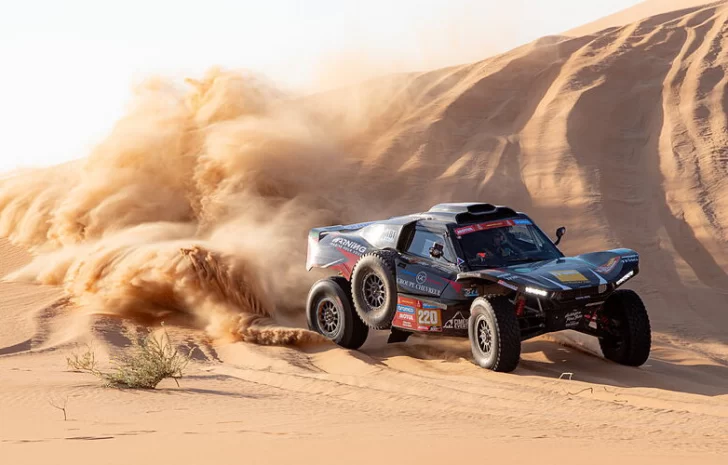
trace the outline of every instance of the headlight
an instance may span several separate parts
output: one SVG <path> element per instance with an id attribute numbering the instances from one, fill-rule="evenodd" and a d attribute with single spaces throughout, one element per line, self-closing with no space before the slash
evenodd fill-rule
<path id="1" fill-rule="evenodd" d="M 531 287 L 526 287 L 525 290 L 526 293 L 532 294 L 544 297 L 548 296 L 548 292 L 543 290 Z"/>
<path id="2" fill-rule="evenodd" d="M 631 270 L 616 282 L 617 287 L 618 286 L 622 284 L 632 277 L 634 276 L 634 270 Z"/>

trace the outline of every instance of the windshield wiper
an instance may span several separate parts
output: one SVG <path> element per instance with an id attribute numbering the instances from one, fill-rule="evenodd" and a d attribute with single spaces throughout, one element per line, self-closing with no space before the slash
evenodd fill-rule
<path id="1" fill-rule="evenodd" d="M 511 260 L 509 260 L 509 262 L 530 263 L 544 261 L 548 260 L 549 259 L 545 259 L 530 257 L 525 257 L 527 258 L 522 258 Z"/>

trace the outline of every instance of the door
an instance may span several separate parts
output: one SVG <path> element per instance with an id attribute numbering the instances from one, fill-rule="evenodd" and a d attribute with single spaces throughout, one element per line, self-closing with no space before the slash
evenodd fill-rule
<path id="1" fill-rule="evenodd" d="M 444 229 L 417 226 L 410 240 L 405 244 L 401 262 L 397 265 L 397 283 L 400 292 L 437 298 L 441 296 L 446 287 L 452 282 L 457 271 L 455 263 L 455 255 L 446 237 L 446 233 Z M 440 244 L 443 248 L 443 255 L 437 258 L 430 255 L 430 251 L 434 244 Z"/>

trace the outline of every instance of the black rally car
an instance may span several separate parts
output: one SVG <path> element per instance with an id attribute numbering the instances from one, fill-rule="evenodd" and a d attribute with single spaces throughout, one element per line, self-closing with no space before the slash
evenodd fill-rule
<path id="1" fill-rule="evenodd" d="M 640 366 L 647 360 L 651 346 L 651 329 L 645 306 L 636 292 L 618 288 L 639 272 L 639 255 L 632 249 L 616 249 L 567 257 L 557 248 L 566 228 L 558 228 L 554 244 L 527 215 L 507 207 L 481 203 L 452 203 L 436 205 L 426 212 L 365 223 L 310 229 L 308 240 L 307 270 L 317 267 L 335 269 L 341 275 L 320 280 L 313 285 L 308 295 L 307 314 L 309 327 L 346 348 L 357 349 L 366 341 L 369 329 L 390 330 L 389 342 L 403 342 L 414 332 L 469 338 L 475 362 L 485 368 L 507 372 L 516 369 L 520 357 L 521 341 L 546 333 L 569 329 L 597 337 L 605 357 L 623 365 Z"/>

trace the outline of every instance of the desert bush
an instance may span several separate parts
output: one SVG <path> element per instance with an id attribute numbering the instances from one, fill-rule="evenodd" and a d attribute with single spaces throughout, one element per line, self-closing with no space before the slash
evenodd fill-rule
<path id="1" fill-rule="evenodd" d="M 75 354 L 67 358 L 68 366 L 75 370 L 92 374 L 104 380 L 106 385 L 111 387 L 145 389 L 154 389 L 163 379 L 173 378 L 179 387 L 177 380 L 183 376 L 183 372 L 190 360 L 188 355 L 180 354 L 170 341 L 168 334 L 165 330 L 161 335 L 157 336 L 150 332 L 141 342 L 132 337 L 132 346 L 129 354 L 124 354 L 117 360 L 112 362 L 115 366 L 109 371 L 102 371 L 97 366 L 94 353 L 90 347 L 82 354 Z"/>

